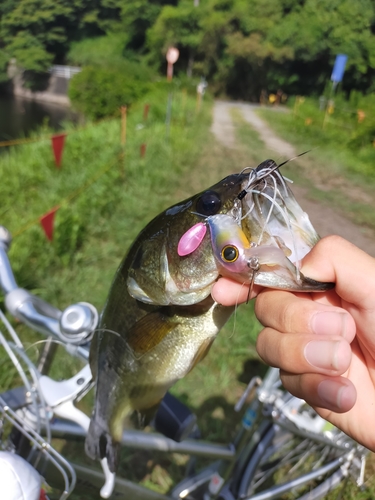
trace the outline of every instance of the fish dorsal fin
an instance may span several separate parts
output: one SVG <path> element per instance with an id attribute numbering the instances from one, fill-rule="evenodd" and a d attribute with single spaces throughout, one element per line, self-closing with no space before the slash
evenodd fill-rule
<path id="1" fill-rule="evenodd" d="M 138 357 L 143 355 L 150 351 L 160 343 L 168 333 L 172 331 L 177 325 L 177 323 L 172 321 L 170 317 L 163 314 L 159 311 L 156 311 L 148 314 L 136 322 L 127 335 L 127 343 L 129 347 L 134 353 Z"/>

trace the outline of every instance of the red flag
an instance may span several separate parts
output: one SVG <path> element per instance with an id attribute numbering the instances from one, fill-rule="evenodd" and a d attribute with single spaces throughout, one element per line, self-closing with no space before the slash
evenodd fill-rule
<path id="1" fill-rule="evenodd" d="M 53 237 L 54 227 L 54 222 L 55 214 L 59 207 L 57 206 L 44 215 L 40 218 L 40 222 L 47 237 L 49 241 L 52 241 Z"/>
<path id="2" fill-rule="evenodd" d="M 65 140 L 66 134 L 64 133 L 52 136 L 52 146 L 54 154 L 56 166 L 59 168 L 61 164 L 62 153 L 63 151 Z"/>

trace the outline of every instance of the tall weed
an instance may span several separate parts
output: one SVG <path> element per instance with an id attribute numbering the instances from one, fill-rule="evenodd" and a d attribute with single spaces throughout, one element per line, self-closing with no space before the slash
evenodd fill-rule
<path id="1" fill-rule="evenodd" d="M 71 302 L 73 288 L 78 296 L 75 300 L 90 300 L 100 308 L 104 302 L 114 271 L 132 240 L 150 219 L 173 202 L 177 202 L 175 190 L 199 155 L 208 130 L 209 112 L 205 107 L 200 114 L 196 114 L 196 102 L 187 93 L 175 90 L 170 96 L 167 90 L 159 89 L 131 108 L 127 118 L 127 140 L 124 152 L 120 143 L 121 133 L 120 117 L 95 123 L 89 122 L 82 128 L 67 124 L 67 138 L 61 168 L 56 170 L 49 139 L 14 147 L 0 157 L 0 194 L 2 201 L 0 212 L 0 223 L 8 227 L 15 236 L 10 254 L 20 286 L 41 290 L 41 294 L 50 300 Z M 56 206 L 61 207 L 56 211 L 54 240 L 49 244 L 38 222 L 41 216 Z M 172 99 L 172 111 L 169 130 L 165 124 L 168 99 Z M 141 158 L 140 149 L 142 144 L 146 145 L 146 156 Z M 145 104 L 149 105 L 149 117 L 144 118 Z M 65 285 L 67 278 L 71 283 L 68 290 Z"/>

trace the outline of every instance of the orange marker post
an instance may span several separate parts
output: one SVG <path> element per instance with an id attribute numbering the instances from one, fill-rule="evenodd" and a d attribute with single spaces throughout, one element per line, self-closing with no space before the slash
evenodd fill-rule
<path id="1" fill-rule="evenodd" d="M 126 142 L 126 130 L 127 110 L 127 106 L 121 106 L 121 145 L 124 146 L 125 146 Z"/>

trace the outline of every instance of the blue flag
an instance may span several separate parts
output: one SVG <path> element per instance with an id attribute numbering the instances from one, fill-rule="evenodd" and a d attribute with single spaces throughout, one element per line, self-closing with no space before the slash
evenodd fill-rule
<path id="1" fill-rule="evenodd" d="M 337 83 L 342 81 L 345 68 L 347 60 L 347 55 L 343 54 L 337 54 L 335 62 L 334 67 L 332 72 L 331 79 L 333 82 Z"/>

